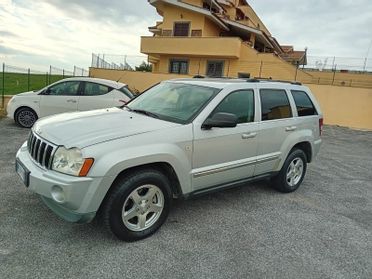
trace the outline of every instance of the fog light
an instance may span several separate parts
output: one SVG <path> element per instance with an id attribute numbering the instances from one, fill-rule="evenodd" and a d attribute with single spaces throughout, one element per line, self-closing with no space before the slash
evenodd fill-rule
<path id="1" fill-rule="evenodd" d="M 65 195 L 63 189 L 59 186 L 55 185 L 52 187 L 51 194 L 52 196 L 55 201 L 59 203 L 64 203 L 65 201 Z"/>

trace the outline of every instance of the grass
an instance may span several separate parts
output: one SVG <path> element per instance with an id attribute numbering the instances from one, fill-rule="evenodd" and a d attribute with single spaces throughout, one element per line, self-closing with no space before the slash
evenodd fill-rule
<path id="1" fill-rule="evenodd" d="M 57 75 L 37 74 L 31 74 L 28 77 L 28 73 L 14 73 L 4 72 L 4 79 L 5 86 L 4 91 L 4 95 L 13 95 L 24 92 L 35 90 L 39 90 L 47 85 L 67 77 L 68 76 Z M 0 71 L 0 99 L 3 92 L 3 73 Z"/>

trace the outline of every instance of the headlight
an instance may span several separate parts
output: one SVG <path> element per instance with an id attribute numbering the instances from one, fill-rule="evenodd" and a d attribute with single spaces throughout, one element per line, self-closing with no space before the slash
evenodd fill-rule
<path id="1" fill-rule="evenodd" d="M 58 147 L 55 153 L 53 158 L 52 169 L 59 172 L 75 176 L 86 176 L 90 169 L 93 164 L 94 160 L 91 158 L 83 158 L 82 155 L 81 150 L 77 148 L 66 149 L 65 147 Z"/>

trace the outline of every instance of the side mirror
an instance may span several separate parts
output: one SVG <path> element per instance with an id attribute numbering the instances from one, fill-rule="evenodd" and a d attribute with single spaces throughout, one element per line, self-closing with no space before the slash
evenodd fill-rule
<path id="1" fill-rule="evenodd" d="M 238 119 L 236 115 L 235 114 L 219 112 L 220 113 L 216 113 L 210 118 L 206 119 L 202 126 L 202 129 L 210 129 L 214 127 L 223 128 L 231 128 L 236 127 L 238 123 Z"/>

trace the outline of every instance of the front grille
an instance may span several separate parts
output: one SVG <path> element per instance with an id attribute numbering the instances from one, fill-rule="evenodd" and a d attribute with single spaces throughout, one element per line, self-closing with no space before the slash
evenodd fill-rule
<path id="1" fill-rule="evenodd" d="M 43 167 L 50 169 L 51 167 L 52 161 L 52 157 L 56 149 L 56 146 L 46 141 L 37 135 L 32 132 L 31 132 L 27 143 L 28 149 L 30 155 L 36 163 Z"/>

